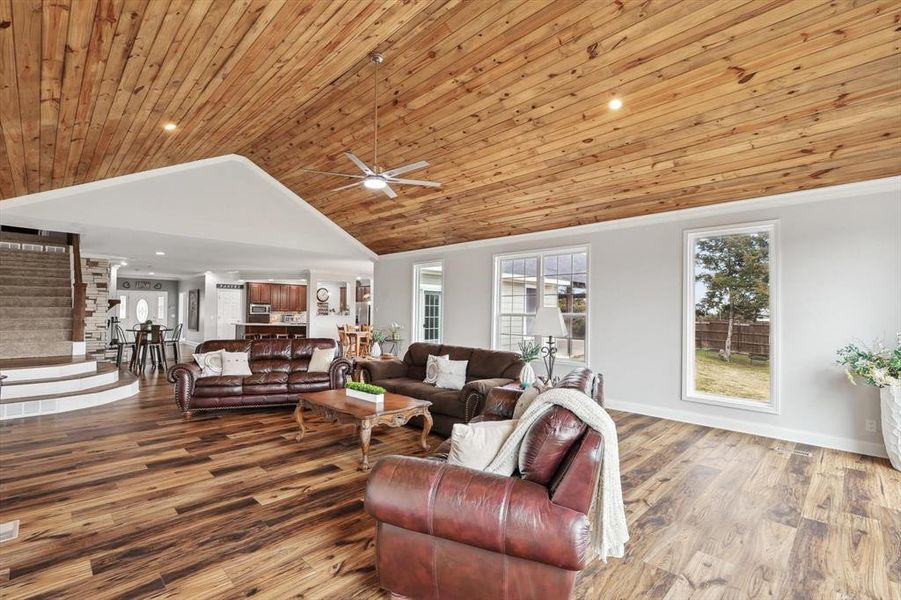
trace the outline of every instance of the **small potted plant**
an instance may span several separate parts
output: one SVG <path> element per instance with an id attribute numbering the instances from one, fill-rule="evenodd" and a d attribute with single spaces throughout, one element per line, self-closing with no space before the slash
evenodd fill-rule
<path id="1" fill-rule="evenodd" d="M 536 376 L 530 363 L 538 358 L 541 352 L 541 346 L 532 338 L 528 338 L 518 342 L 519 354 L 524 363 L 525 363 L 519 374 L 520 384 L 524 390 L 534 383 Z"/>
<path id="2" fill-rule="evenodd" d="M 372 343 L 370 347 L 370 356 L 375 357 L 379 357 L 382 352 L 381 344 L 385 342 L 388 338 L 386 330 L 376 328 L 371 331 L 371 337 Z"/>
<path id="3" fill-rule="evenodd" d="M 856 383 L 855 378 L 861 379 L 868 384 L 876 386 L 880 390 L 882 431 L 887 453 L 893 467 L 901 472 L 901 334 L 898 334 L 895 349 L 888 348 L 879 340 L 872 349 L 862 345 L 850 344 L 837 351 L 837 363 L 846 367 L 846 372 L 851 383 Z"/>
<path id="4" fill-rule="evenodd" d="M 359 382 L 349 381 L 345 387 L 347 396 L 379 404 L 383 403 L 386 390 L 378 386 Z"/>

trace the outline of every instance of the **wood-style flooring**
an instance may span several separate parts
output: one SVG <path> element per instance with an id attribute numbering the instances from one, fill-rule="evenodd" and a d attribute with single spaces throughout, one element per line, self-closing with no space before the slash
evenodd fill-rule
<path id="1" fill-rule="evenodd" d="M 169 384 L 155 374 L 147 374 L 139 396 L 92 410 L 0 423 L 0 521 L 21 519 L 19 539 L 0 544 L 0 598 L 17 598 L 341 598 L 384 598 L 375 581 L 373 523 L 361 505 L 366 476 L 356 469 L 361 454 L 349 431 L 310 417 L 307 437 L 299 443 L 290 410 L 233 411 L 185 422 L 176 409 Z M 612 413 L 619 426 L 623 480 L 631 537 L 625 559 L 591 565 L 578 581 L 578 598 L 742 599 L 747 598 L 901 599 L 901 476 L 883 460 L 624 413 Z M 377 430 L 372 440 L 371 459 L 394 453 L 422 455 L 416 432 L 404 428 Z"/>

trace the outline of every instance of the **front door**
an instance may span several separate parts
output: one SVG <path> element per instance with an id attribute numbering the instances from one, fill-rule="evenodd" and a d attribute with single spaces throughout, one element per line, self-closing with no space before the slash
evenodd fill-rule
<path id="1" fill-rule="evenodd" d="M 217 289 L 217 339 L 227 340 L 236 338 L 236 324 L 242 320 L 243 313 L 242 296 L 241 290 L 237 289 Z"/>
<path id="2" fill-rule="evenodd" d="M 151 320 L 154 324 L 167 325 L 168 292 L 140 291 L 130 291 L 119 294 L 125 299 L 125 316 L 122 326 L 126 329 L 132 329 L 138 324 Z"/>
<path id="3" fill-rule="evenodd" d="M 423 324 L 422 339 L 426 342 L 439 342 L 441 338 L 440 331 L 440 327 L 441 293 L 434 291 L 424 291 L 423 304 Z"/>

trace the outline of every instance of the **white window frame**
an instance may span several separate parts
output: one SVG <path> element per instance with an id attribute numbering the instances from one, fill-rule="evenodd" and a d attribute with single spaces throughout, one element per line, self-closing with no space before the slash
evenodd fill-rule
<path id="1" fill-rule="evenodd" d="M 589 243 L 570 246 L 538 249 L 496 254 L 493 255 L 492 284 L 491 332 L 491 346 L 492 350 L 498 350 L 500 346 L 498 338 L 499 334 L 498 325 L 499 310 L 501 303 L 501 292 L 499 278 L 501 261 L 513 259 L 537 257 L 539 262 L 538 286 L 543 292 L 538 294 L 538 307 L 543 306 L 544 300 L 543 288 L 542 284 L 544 279 L 544 256 L 552 255 L 585 252 L 586 256 L 586 293 L 588 300 L 585 314 L 585 357 L 583 361 L 560 357 L 556 358 L 556 363 L 573 367 L 590 366 L 591 309 L 592 301 L 591 266 L 591 248 Z"/>
<path id="2" fill-rule="evenodd" d="M 781 297 L 780 260 L 781 252 L 778 220 L 762 221 L 684 230 L 683 238 L 683 326 L 682 369 L 682 400 L 686 401 L 774 414 L 781 414 Z M 738 234 L 749 234 L 764 232 L 769 233 L 770 339 L 770 400 L 767 404 L 757 400 L 709 394 L 695 390 L 695 326 L 694 243 L 701 238 Z"/>
<path id="3" fill-rule="evenodd" d="M 428 343 L 439 344 L 444 343 L 445 301 L 444 291 L 446 274 L 444 260 L 440 259 L 424 262 L 414 263 L 412 273 L 413 277 L 412 286 L 413 290 L 411 328 L 411 342 L 424 342 L 421 328 L 422 310 L 424 306 L 424 296 L 420 288 L 420 272 L 424 269 L 441 266 L 442 278 L 439 306 L 439 334 L 438 341 L 428 339 Z"/>

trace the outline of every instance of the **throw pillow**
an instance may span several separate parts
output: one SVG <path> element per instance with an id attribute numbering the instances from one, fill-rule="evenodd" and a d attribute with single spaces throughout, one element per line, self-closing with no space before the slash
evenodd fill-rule
<path id="1" fill-rule="evenodd" d="M 512 419 L 519 419 L 539 395 L 551 387 L 539 381 L 536 381 L 521 394 L 514 408 Z"/>
<path id="2" fill-rule="evenodd" d="M 223 367 L 223 358 L 224 350 L 213 351 L 201 354 L 193 354 L 193 358 L 201 370 L 200 378 L 216 376 L 222 375 Z"/>
<path id="3" fill-rule="evenodd" d="M 468 361 L 454 361 L 440 357 L 437 359 L 438 365 L 438 375 L 435 382 L 436 387 L 455 390 L 462 390 L 466 382 L 465 379 Z"/>
<path id="4" fill-rule="evenodd" d="M 452 429 L 451 446 L 448 456 L 448 464 L 461 466 L 478 470 L 484 470 L 493 460 L 501 447 L 514 430 L 519 421 L 513 420 L 504 420 L 500 421 L 485 421 L 467 424 L 455 424 Z"/>
<path id="5" fill-rule="evenodd" d="M 308 368 L 308 372 L 328 372 L 331 364 L 335 357 L 335 350 L 332 348 L 314 348 L 313 353 Z"/>
<path id="6" fill-rule="evenodd" d="M 449 355 L 438 356 L 434 355 L 428 355 L 426 366 L 425 377 L 423 382 L 428 384 L 435 385 L 437 380 L 439 370 L 438 367 L 438 358 L 449 359 Z"/>
<path id="7" fill-rule="evenodd" d="M 223 368 L 222 373 L 223 376 L 236 376 L 245 377 L 253 374 L 248 363 L 248 353 L 244 352 L 223 352 L 222 365 Z"/>

